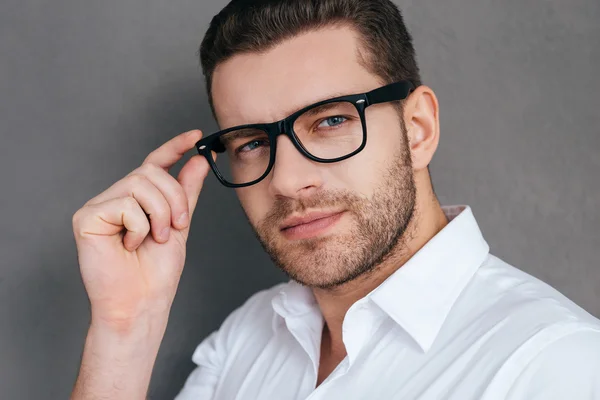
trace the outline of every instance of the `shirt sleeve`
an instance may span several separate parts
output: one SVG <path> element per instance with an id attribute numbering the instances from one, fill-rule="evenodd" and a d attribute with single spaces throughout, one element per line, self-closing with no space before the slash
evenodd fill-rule
<path id="1" fill-rule="evenodd" d="M 562 400 L 566 399 L 581 400 L 600 400 L 600 331 L 587 331 L 572 334 L 560 339 L 546 347 L 522 372 L 507 396 L 507 400 Z"/>
<path id="2" fill-rule="evenodd" d="M 277 285 L 270 289 L 263 290 L 253 295 L 242 305 L 229 314 L 218 330 L 212 333 L 198 345 L 192 356 L 192 360 L 197 366 L 190 374 L 175 400 L 212 400 L 217 393 L 218 388 L 231 357 L 235 357 L 235 348 L 243 345 L 243 340 L 260 328 L 265 329 L 265 323 L 272 320 L 272 308 L 270 304 L 274 292 L 278 290 L 281 285 Z M 272 329 L 271 323 L 267 325 L 268 331 Z"/>
<path id="3" fill-rule="evenodd" d="M 235 327 L 239 322 L 239 315 L 241 312 L 242 306 L 232 312 L 225 320 L 217 331 L 213 332 L 200 343 L 195 350 L 192 356 L 192 360 L 197 366 L 189 375 L 182 389 L 174 400 L 211 400 L 215 393 L 228 352 L 231 335 L 235 331 Z"/>

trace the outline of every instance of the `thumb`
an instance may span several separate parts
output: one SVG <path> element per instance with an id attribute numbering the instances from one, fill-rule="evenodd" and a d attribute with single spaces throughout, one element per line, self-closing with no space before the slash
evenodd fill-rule
<path id="1" fill-rule="evenodd" d="M 181 185 L 185 192 L 188 200 L 190 221 L 196 207 L 199 195 L 203 186 L 204 181 L 210 169 L 210 167 L 204 156 L 196 155 L 191 157 L 182 168 L 177 179 Z M 189 224 L 185 231 L 189 230 L 190 224 Z"/>

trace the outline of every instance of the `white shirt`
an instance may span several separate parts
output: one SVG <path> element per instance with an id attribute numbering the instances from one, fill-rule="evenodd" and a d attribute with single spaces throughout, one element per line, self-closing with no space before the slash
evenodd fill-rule
<path id="1" fill-rule="evenodd" d="M 218 331 L 214 332 L 197 347 L 192 358 L 198 366 L 190 375 L 176 400 L 386 399 L 521 400 L 579 400 L 600 399 L 600 322 L 550 286 L 489 254 L 489 249 L 468 206 L 443 207 L 451 222 L 382 284 L 351 307 L 344 318 L 342 336 L 348 355 L 321 385 L 316 388 L 323 318 L 310 289 L 291 281 L 257 293 L 227 318 Z"/>

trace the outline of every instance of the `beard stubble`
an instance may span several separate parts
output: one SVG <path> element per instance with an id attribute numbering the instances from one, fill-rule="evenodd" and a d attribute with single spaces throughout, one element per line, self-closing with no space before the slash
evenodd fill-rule
<path id="1" fill-rule="evenodd" d="M 383 171 L 381 182 L 370 200 L 349 191 L 322 191 L 309 198 L 299 199 L 279 198 L 269 213 L 253 230 L 262 246 L 277 267 L 283 271 L 293 280 L 308 287 L 330 289 L 341 285 L 373 271 L 403 245 L 409 224 L 413 217 L 416 199 L 416 190 L 406 130 L 402 127 L 404 141 L 392 164 Z M 352 228 L 344 233 L 289 242 L 284 239 L 279 231 L 282 221 L 293 213 L 302 213 L 310 209 L 325 209 L 346 210 L 344 217 L 352 217 Z"/>

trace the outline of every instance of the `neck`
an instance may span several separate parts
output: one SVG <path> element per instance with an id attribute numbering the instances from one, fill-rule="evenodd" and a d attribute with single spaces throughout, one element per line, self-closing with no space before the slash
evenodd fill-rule
<path id="1" fill-rule="evenodd" d="M 324 318 L 325 326 L 323 333 L 323 344 L 327 343 L 328 349 L 321 350 L 345 356 L 345 349 L 342 339 L 342 324 L 346 313 L 353 304 L 376 288 L 405 263 L 448 223 L 447 219 L 437 199 L 433 198 L 425 204 L 416 205 L 413 217 L 401 239 L 385 261 L 368 273 L 342 285 L 329 289 L 323 289 L 313 288 L 313 292 Z"/>

